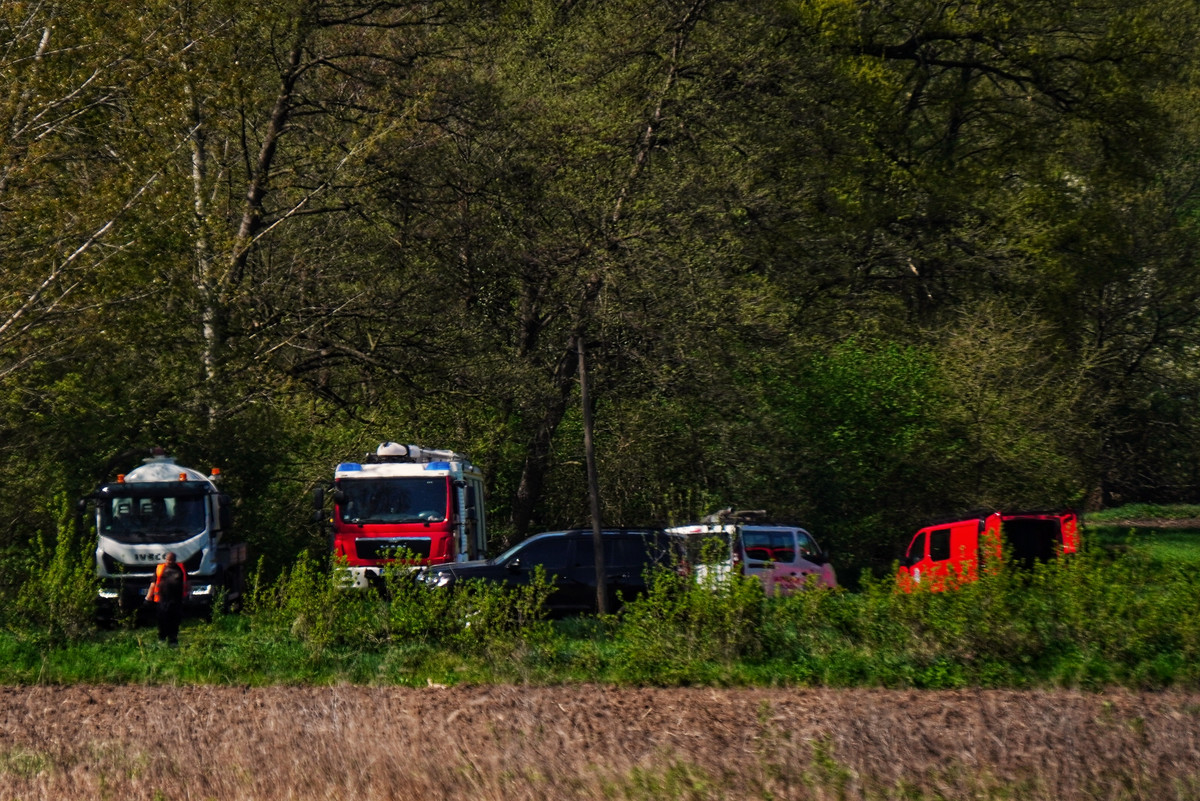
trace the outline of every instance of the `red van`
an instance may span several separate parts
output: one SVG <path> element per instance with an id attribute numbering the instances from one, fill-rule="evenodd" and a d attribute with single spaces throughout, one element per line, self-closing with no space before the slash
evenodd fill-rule
<path id="1" fill-rule="evenodd" d="M 1070 554 L 1079 550 L 1078 518 L 1073 512 L 1023 513 L 1010 514 L 994 512 L 984 516 L 930 525 L 916 532 L 900 564 L 897 578 L 900 589 L 909 592 L 917 585 L 929 586 L 932 591 L 941 591 L 977 579 L 980 554 L 997 559 L 1003 556 L 1001 542 L 1007 543 L 1009 561 L 1030 568 L 1036 561 L 1045 561 L 1061 553 Z"/>

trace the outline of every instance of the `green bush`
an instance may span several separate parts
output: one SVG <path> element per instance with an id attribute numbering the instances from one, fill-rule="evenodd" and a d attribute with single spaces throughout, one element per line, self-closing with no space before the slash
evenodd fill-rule
<path id="1" fill-rule="evenodd" d="M 17 626 L 22 622 L 27 630 L 30 626 L 53 639 L 76 640 L 95 630 L 95 619 L 98 590 L 94 559 L 91 549 L 76 532 L 72 507 L 65 494 L 56 498 L 60 510 L 56 535 L 51 542 L 39 532 L 28 564 L 27 578 L 18 591 L 15 607 L 18 617 Z"/>
<path id="2" fill-rule="evenodd" d="M 1078 556 L 1039 564 L 1031 572 L 997 564 L 978 579 L 949 592 L 898 592 L 893 579 L 864 579 L 861 593 L 808 592 L 767 600 L 763 628 L 764 659 L 785 668 L 795 679 L 828 684 L 873 684 L 922 687 L 1017 686 L 1048 681 L 1070 685 L 1096 686 L 1111 683 L 1145 687 L 1196 683 L 1200 641 L 1200 579 L 1184 568 L 1157 564 L 1134 553 L 1113 558 L 1100 551 L 1086 551 Z"/>
<path id="3" fill-rule="evenodd" d="M 652 571 L 647 595 L 627 602 L 621 614 L 550 624 L 543 606 L 552 586 L 545 574 L 518 590 L 479 580 L 439 589 L 414 580 L 412 570 L 400 563 L 386 571 L 382 591 L 346 589 L 337 568 L 305 554 L 270 585 L 257 576 L 244 615 L 214 615 L 212 625 L 194 624 L 184 638 L 187 659 L 144 653 L 138 630 L 106 632 L 88 637 L 95 586 L 91 568 L 69 536 L 61 536 L 36 558 L 43 569 L 23 585 L 15 612 L 23 617 L 1 641 L 12 680 L 28 681 L 35 676 L 84 677 L 90 681 L 115 680 L 315 681 L 398 682 L 593 680 L 666 685 L 709 683 L 943 688 L 969 686 L 1190 687 L 1200 686 L 1200 579 L 1193 570 L 1135 552 L 1093 549 L 1025 571 L 989 565 L 980 579 L 948 592 L 899 592 L 894 578 L 864 578 L 859 592 L 812 587 L 786 597 L 766 597 L 757 578 L 711 572 L 697 577 L 672 568 Z"/>
<path id="4" fill-rule="evenodd" d="M 481 580 L 464 581 L 449 588 L 432 587 L 418 580 L 412 568 L 399 560 L 384 572 L 388 611 L 387 625 L 389 638 L 399 641 L 449 645 L 462 652 L 474 654 L 505 651 L 517 647 L 543 643 L 551 637 L 552 630 L 546 621 L 545 602 L 554 587 L 541 567 L 535 570 L 528 585 L 510 588 L 498 583 Z"/>
<path id="5" fill-rule="evenodd" d="M 546 619 L 545 602 L 553 588 L 550 579 L 539 565 L 528 584 L 511 588 L 482 580 L 468 581 L 452 589 L 455 613 L 462 626 L 450 639 L 450 644 L 464 652 L 495 657 L 500 657 L 540 650 L 549 644 L 553 637 L 553 630 Z"/>
<path id="6" fill-rule="evenodd" d="M 368 647 L 379 643 L 383 638 L 386 611 L 377 593 L 350 591 L 345 585 L 344 574 L 335 562 L 332 571 L 305 551 L 290 567 L 285 568 L 274 584 L 264 587 L 261 583 L 261 568 L 254 581 L 248 611 L 263 624 L 284 626 L 315 653 L 333 645 Z"/>
<path id="7" fill-rule="evenodd" d="M 733 666 L 739 660 L 758 657 L 762 652 L 762 627 L 765 599 L 759 578 L 734 572 L 724 575 L 712 570 L 698 578 L 689 572 L 667 567 L 649 571 L 647 594 L 626 604 L 615 628 L 616 670 L 622 678 L 641 683 L 670 684 L 705 679 Z"/>
<path id="8" fill-rule="evenodd" d="M 271 585 L 263 586 L 260 578 L 255 578 L 247 611 L 260 625 L 284 628 L 316 654 L 331 647 L 378 650 L 395 645 L 443 648 L 462 654 L 503 654 L 540 645 L 550 640 L 553 631 L 545 619 L 544 603 L 553 587 L 543 571 L 537 571 L 529 585 L 511 589 L 491 582 L 469 581 L 451 588 L 434 588 L 416 580 L 415 572 L 402 556 L 384 570 L 381 584 L 367 589 L 353 589 L 347 580 L 344 561 L 335 561 L 329 568 L 305 553 Z"/>

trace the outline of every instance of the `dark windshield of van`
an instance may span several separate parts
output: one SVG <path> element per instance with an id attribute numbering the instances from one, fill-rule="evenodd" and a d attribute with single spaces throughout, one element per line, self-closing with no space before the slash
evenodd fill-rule
<path id="1" fill-rule="evenodd" d="M 205 495 L 172 495 L 156 493 L 148 497 L 135 494 L 124 496 L 102 498 L 97 501 L 99 534 L 126 543 L 164 543 L 180 541 L 202 533 L 206 526 Z"/>
<path id="2" fill-rule="evenodd" d="M 344 479 L 338 482 L 338 488 L 342 494 L 339 500 L 340 518 L 342 522 L 360 524 L 383 523 L 438 522 L 446 519 L 449 507 L 448 479 L 444 476 L 427 478 L 417 477 L 395 477 L 360 479 Z"/>

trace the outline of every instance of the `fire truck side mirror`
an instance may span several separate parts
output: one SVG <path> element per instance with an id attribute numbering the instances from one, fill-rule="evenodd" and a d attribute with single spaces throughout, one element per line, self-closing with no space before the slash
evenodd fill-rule
<path id="1" fill-rule="evenodd" d="M 315 512 L 324 509 L 325 492 L 323 487 L 316 487 L 313 492 L 312 506 Z"/>
<path id="2" fill-rule="evenodd" d="M 77 507 L 77 511 L 81 514 L 86 512 L 89 498 L 85 496 L 78 499 L 76 506 Z"/>

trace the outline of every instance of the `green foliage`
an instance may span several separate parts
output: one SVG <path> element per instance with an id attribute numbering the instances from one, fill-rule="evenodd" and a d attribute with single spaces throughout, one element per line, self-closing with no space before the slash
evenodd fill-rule
<path id="1" fill-rule="evenodd" d="M 544 604 L 554 587 L 540 565 L 531 574 L 528 583 L 512 588 L 482 580 L 465 581 L 449 590 L 431 586 L 417 579 L 415 569 L 406 565 L 402 554 L 385 572 L 384 590 L 388 606 L 387 633 L 393 641 L 448 645 L 463 653 L 501 656 L 514 649 L 543 647 L 551 638 L 551 630 L 547 622 Z"/>
<path id="2" fill-rule="evenodd" d="M 935 357 L 927 348 L 888 343 L 850 341 L 804 358 L 794 370 L 771 378 L 772 398 L 793 456 L 792 472 L 802 475 L 811 498 L 810 521 L 847 576 L 890 557 L 900 530 L 929 510 L 937 496 L 944 499 L 954 488 L 945 484 L 961 454 L 959 446 L 937 425 L 948 401 Z"/>
<path id="3" fill-rule="evenodd" d="M 1134 503 L 1088 513 L 1084 517 L 1085 522 L 1099 525 L 1120 521 L 1151 520 L 1183 520 L 1200 518 L 1200 505 L 1192 504 L 1164 504 Z"/>
<path id="4" fill-rule="evenodd" d="M 649 573 L 647 594 L 627 603 L 616 625 L 614 669 L 624 680 L 652 684 L 671 684 L 717 680 L 741 660 L 758 658 L 762 652 L 761 629 L 765 603 L 761 581 L 756 577 L 713 569 L 698 575 L 671 568 L 656 568 Z"/>
<path id="5" fill-rule="evenodd" d="M 967 507 L 1193 499 L 1200 490 L 1199 323 L 1200 182 L 1196 5 L 1185 0 L 936 4 L 927 0 L 683 5 L 645 2 L 442 5 L 432 18 L 384 2 L 146 3 L 119 9 L 69 0 L 0 6 L 0 151 L 0 485 L 0 555 L 8 582 L 58 516 L 52 488 L 81 496 L 150 445 L 225 469 L 239 524 L 270 578 L 320 544 L 304 496 L 340 460 L 393 437 L 467 452 L 487 469 L 491 523 L 502 538 L 586 518 L 572 343 L 582 336 L 591 362 L 605 519 L 630 525 L 681 521 L 729 504 L 807 519 L 851 582 L 863 566 L 881 573 L 915 520 Z M 370 641 L 417 625 L 364 605 L 292 611 L 313 644 Z"/>
<path id="6" fill-rule="evenodd" d="M 607 681 L 638 684 L 777 684 L 938 688 L 1060 686 L 1079 687 L 1194 688 L 1200 685 L 1200 583 L 1193 568 L 1164 563 L 1139 552 L 1096 549 L 1021 572 L 1002 565 L 952 592 L 899 592 L 894 579 L 864 579 L 859 593 L 813 587 L 786 597 L 765 597 L 758 579 L 708 574 L 700 580 L 669 569 L 654 572 L 648 595 L 628 602 L 622 613 L 600 620 L 546 621 L 540 608 L 550 585 L 540 580 L 521 593 L 474 581 L 452 589 L 426 587 L 398 569 L 384 592 L 343 589 L 337 576 L 306 556 L 273 585 L 258 590 L 246 613 L 185 621 L 179 650 L 154 650 L 152 632 L 134 627 L 101 632 L 87 626 L 69 630 L 61 612 L 56 637 L 32 637 L 17 627 L 0 634 L 0 681 L 268 683 L 291 682 L 432 683 L 515 681 Z"/>
<path id="7" fill-rule="evenodd" d="M 1003 566 L 954 591 L 900 593 L 892 581 L 866 581 L 861 594 L 830 594 L 824 602 L 795 596 L 779 606 L 773 626 L 776 655 L 791 654 L 809 666 L 813 680 L 832 684 L 868 682 L 896 686 L 951 687 L 969 685 L 1008 685 L 1052 681 L 1072 685 L 1128 684 L 1153 687 L 1176 682 L 1192 683 L 1198 676 L 1189 665 L 1196 653 L 1200 610 L 1196 603 L 1197 582 L 1191 570 L 1169 567 L 1133 554 L 1114 559 L 1104 552 L 1088 552 L 1076 557 L 1040 564 L 1030 574 Z"/>
<path id="8" fill-rule="evenodd" d="M 535 571 L 528 584 L 511 589 L 493 582 L 469 581 L 450 589 L 431 587 L 417 580 L 414 569 L 406 564 L 403 553 L 385 571 L 381 583 L 368 589 L 351 588 L 343 560 L 327 567 L 305 553 L 273 583 L 264 585 L 260 567 L 247 610 L 256 626 L 286 630 L 289 636 L 304 645 L 314 659 L 331 649 L 376 651 L 394 645 L 408 649 L 445 648 L 459 654 L 509 658 L 513 652 L 533 653 L 545 648 L 553 637 L 543 607 L 553 587 L 543 570 Z"/>
<path id="9" fill-rule="evenodd" d="M 344 574 L 336 569 L 330 570 L 306 552 L 289 568 L 284 571 L 274 585 L 264 590 L 256 579 L 254 592 L 250 600 L 250 612 L 268 625 L 286 626 L 291 635 L 317 653 L 333 645 L 368 646 L 377 641 L 380 601 L 374 593 L 354 592 L 346 588 Z"/>
<path id="10" fill-rule="evenodd" d="M 9 623 L 19 629 L 31 628 L 52 642 L 57 639 L 78 640 L 94 631 L 98 588 L 93 552 L 76 534 L 74 506 L 64 494 L 56 497 L 60 512 L 56 536 L 52 540 L 39 535 L 34 549 L 30 555 L 26 573 L 28 577 L 20 589 L 15 602 L 17 618 Z"/>

